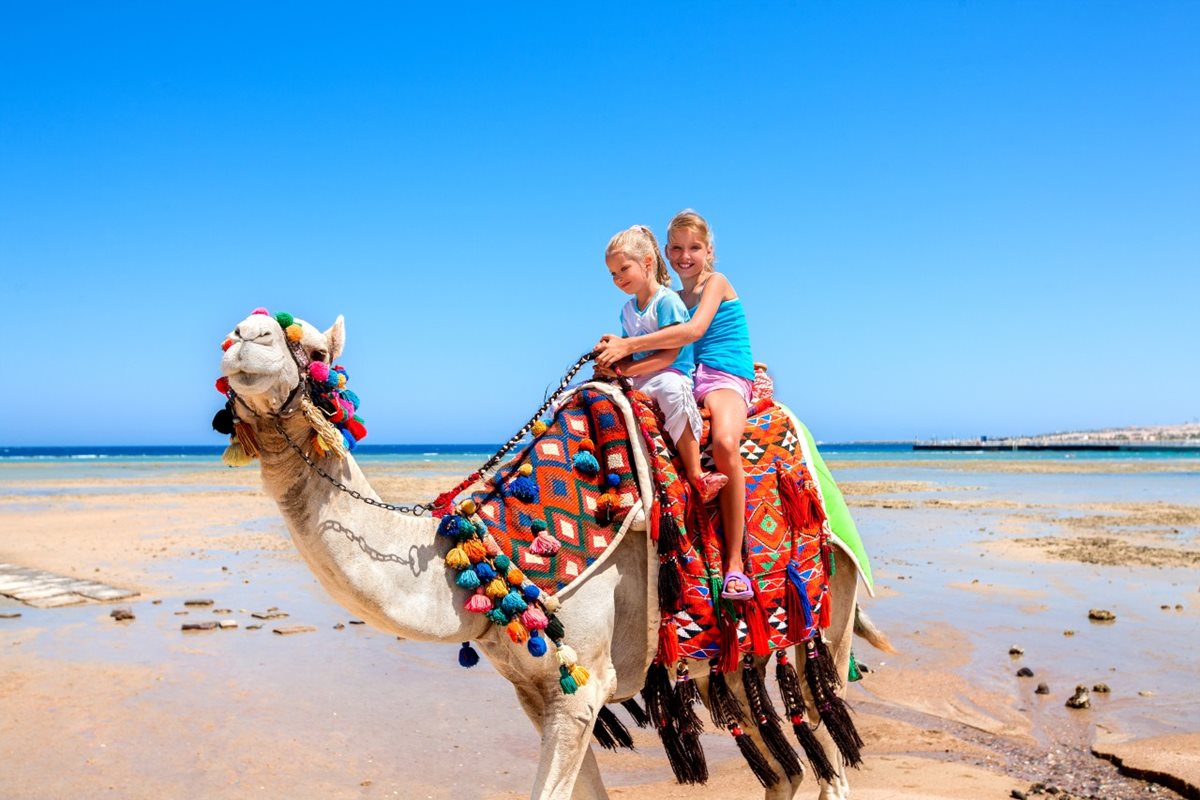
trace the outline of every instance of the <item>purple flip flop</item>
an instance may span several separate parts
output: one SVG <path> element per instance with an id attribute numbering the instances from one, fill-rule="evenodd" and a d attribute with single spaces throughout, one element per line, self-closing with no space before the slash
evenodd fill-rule
<path id="1" fill-rule="evenodd" d="M 737 571 L 730 571 L 725 574 L 722 586 L 721 595 L 723 599 L 738 601 L 751 599 L 754 595 L 751 581 L 744 573 Z M 740 592 L 734 592 L 729 590 L 729 585 L 732 580 L 740 580 L 747 588 Z"/>

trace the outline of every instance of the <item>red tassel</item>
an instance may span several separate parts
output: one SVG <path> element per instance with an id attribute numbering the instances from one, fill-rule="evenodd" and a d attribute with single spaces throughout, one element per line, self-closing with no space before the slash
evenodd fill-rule
<path id="1" fill-rule="evenodd" d="M 791 471 L 787 470 L 777 460 L 776 467 L 776 473 L 778 492 L 783 513 L 788 526 L 793 532 L 799 532 L 812 533 L 815 525 L 809 509 L 809 505 Z"/>
<path id="2" fill-rule="evenodd" d="M 738 624 L 735 616 L 726 612 L 719 612 L 719 633 L 720 651 L 718 667 L 719 671 L 727 673 L 732 673 L 738 669 L 740 664 L 740 647 L 737 634 Z"/>
<path id="3" fill-rule="evenodd" d="M 659 538 L 661 509 L 659 500 L 655 499 L 650 513 L 649 526 L 649 532 L 651 541 L 657 543 Z"/>
<path id="4" fill-rule="evenodd" d="M 673 665 L 680 662 L 681 656 L 676 625 L 673 615 L 663 614 L 659 628 L 658 647 L 656 658 L 656 662 L 663 665 Z"/>
<path id="5" fill-rule="evenodd" d="M 828 591 L 824 591 L 820 600 L 820 607 L 818 613 L 818 624 L 821 629 L 825 629 L 829 627 L 831 623 L 831 597 Z"/>
<path id="6" fill-rule="evenodd" d="M 759 599 L 756 595 L 755 597 L 744 602 L 745 616 L 747 623 L 752 652 L 756 656 L 764 657 L 771 653 L 770 639 L 770 629 L 765 611 Z"/>
<path id="7" fill-rule="evenodd" d="M 785 593 L 785 610 L 788 629 L 788 641 L 794 644 L 804 641 L 808 632 L 805 620 L 804 609 L 798 594 L 799 590 L 789 580 L 784 589 Z"/>

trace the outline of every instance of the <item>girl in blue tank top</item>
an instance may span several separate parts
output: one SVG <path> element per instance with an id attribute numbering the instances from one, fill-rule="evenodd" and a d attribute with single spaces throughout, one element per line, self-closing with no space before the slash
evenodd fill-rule
<path id="1" fill-rule="evenodd" d="M 726 277 L 714 270 L 715 259 L 711 231 L 703 217 L 689 209 L 677 214 L 668 226 L 667 259 L 683 284 L 680 296 L 690 310 L 690 320 L 652 333 L 631 337 L 603 336 L 597 347 L 597 364 L 605 369 L 635 353 L 679 347 L 694 343 L 694 389 L 697 401 L 711 411 L 712 455 L 718 470 L 729 478 L 719 497 L 725 548 L 722 596 L 736 601 L 754 597 L 750 579 L 744 574 L 745 480 L 740 451 L 754 375 L 747 323 L 738 295 Z"/>

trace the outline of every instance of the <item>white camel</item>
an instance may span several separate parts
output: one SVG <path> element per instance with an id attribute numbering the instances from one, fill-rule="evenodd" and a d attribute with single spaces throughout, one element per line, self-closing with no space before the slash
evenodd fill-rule
<path id="1" fill-rule="evenodd" d="M 581 660 L 592 670 L 592 679 L 572 695 L 562 694 L 556 660 L 531 656 L 482 615 L 464 610 L 462 595 L 442 563 L 449 546 L 446 537 L 435 536 L 436 521 L 428 517 L 405 516 L 366 504 L 322 478 L 288 442 L 308 443 L 312 428 L 297 404 L 302 374 L 279 324 L 270 316 L 255 313 L 234 328 L 220 367 L 237 397 L 236 414 L 257 433 L 264 489 L 277 503 L 303 559 L 335 601 L 376 628 L 407 639 L 449 643 L 476 642 L 500 674 L 513 683 L 519 702 L 541 736 L 540 758 L 531 797 L 537 800 L 593 800 L 607 797 L 590 743 L 597 715 L 604 704 L 634 697 L 641 689 L 655 650 L 658 610 L 656 591 L 658 563 L 650 544 L 642 515 L 599 568 L 574 585 L 558 613 Z M 857 576 L 853 561 L 840 553 L 831 586 L 832 623 L 824 634 L 841 676 L 846 674 L 855 623 Z M 308 358 L 332 362 L 340 356 L 345 342 L 344 320 L 340 317 L 325 333 L 304 322 L 300 344 Z M 310 456 L 334 479 L 365 497 L 379 500 L 353 458 Z M 848 798 L 849 788 L 841 758 L 821 725 L 818 735 L 839 775 L 819 787 L 822 800 Z M 785 800 L 796 796 L 800 775 L 765 790 L 767 800 Z M 691 670 L 705 697 L 707 662 L 697 662 Z M 881 634 L 865 625 L 859 629 L 874 644 L 887 646 Z M 647 475 L 641 437 L 632 437 L 640 451 L 642 477 Z M 759 739 L 758 744 L 780 777 L 784 774 Z M 730 686 L 740 695 L 740 681 L 731 675 Z M 805 687 L 811 720 L 816 719 Z"/>

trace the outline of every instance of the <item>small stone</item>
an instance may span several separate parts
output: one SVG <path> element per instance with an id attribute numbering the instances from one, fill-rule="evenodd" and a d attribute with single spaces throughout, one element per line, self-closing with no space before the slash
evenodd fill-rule
<path id="1" fill-rule="evenodd" d="M 1016 673 L 1016 677 L 1033 677 L 1034 675 L 1033 670 L 1027 667 L 1021 667 Z"/>
<path id="2" fill-rule="evenodd" d="M 223 619 L 218 621 L 218 625 L 220 629 L 236 629 L 239 625 L 238 621 L 233 619 Z"/>
<path id="3" fill-rule="evenodd" d="M 218 628 L 218 621 L 205 621 L 203 622 L 183 623 L 182 628 L 183 631 L 198 631 L 213 630 Z"/>
<path id="4" fill-rule="evenodd" d="M 1138 691 L 1138 695 L 1144 697 L 1152 697 L 1155 692 L 1147 690 Z"/>
<path id="5" fill-rule="evenodd" d="M 255 612 L 251 614 L 252 617 L 257 619 L 266 620 L 285 618 L 290 615 L 287 613 L 278 611 L 275 607 L 266 611 L 267 612 Z"/>
<path id="6" fill-rule="evenodd" d="M 1009 649 L 1008 653 L 1012 656 L 1022 656 L 1025 652 L 1023 648 L 1017 645 L 1012 645 Z"/>
<path id="7" fill-rule="evenodd" d="M 353 619 L 349 620 L 349 625 L 361 625 L 365 624 L 363 620 Z"/>
<path id="8" fill-rule="evenodd" d="M 228 615 L 233 613 L 231 609 L 226 609 L 213 609 L 212 613 L 216 615 Z"/>
<path id="9" fill-rule="evenodd" d="M 1015 800 L 1027 800 L 1027 794 L 1023 791 L 1017 789 L 1013 789 L 1010 794 L 1011 798 L 1015 798 Z"/>
<path id="10" fill-rule="evenodd" d="M 1070 629 L 1068 629 L 1063 631 L 1063 635 L 1067 637 L 1070 637 L 1075 635 L 1075 631 Z"/>
<path id="11" fill-rule="evenodd" d="M 210 606 L 214 605 L 214 601 L 211 599 L 189 599 L 184 601 L 184 606 Z"/>
<path id="12" fill-rule="evenodd" d="M 280 635 L 289 635 L 310 632 L 315 632 L 317 628 L 311 625 L 290 625 L 277 627 L 273 629 L 273 633 Z"/>
<path id="13" fill-rule="evenodd" d="M 1109 622 L 1116 620 L 1116 615 L 1111 611 L 1104 609 L 1090 609 L 1088 613 L 1088 618 L 1093 621 Z"/>
<path id="14" fill-rule="evenodd" d="M 187 611 L 177 611 L 173 614 L 179 616 L 185 616 L 189 614 L 189 612 Z"/>
<path id="15" fill-rule="evenodd" d="M 1181 604 L 1177 604 L 1173 607 L 1176 611 L 1180 611 L 1184 610 L 1184 606 Z"/>
<path id="16" fill-rule="evenodd" d="M 21 617 L 23 615 L 19 612 L 5 612 L 0 614 L 0 619 L 16 619 Z"/>
<path id="17" fill-rule="evenodd" d="M 1087 687 L 1081 684 L 1076 686 L 1074 693 L 1065 703 L 1066 707 L 1076 709 L 1081 709 L 1090 708 L 1090 699 Z"/>
<path id="18" fill-rule="evenodd" d="M 1036 688 L 1034 693 L 1041 695 L 1048 695 L 1050 692 L 1048 685 L 1044 682 L 1040 682 Z"/>
<path id="19" fill-rule="evenodd" d="M 154 605 L 161 605 L 163 601 L 160 599 L 156 599 L 152 601 L 153 606 Z"/>
<path id="20" fill-rule="evenodd" d="M 1160 604 L 1160 609 L 1163 610 L 1168 611 L 1166 610 L 1171 610 L 1171 606 L 1166 604 L 1162 604 L 1161 606 Z"/>
<path id="21" fill-rule="evenodd" d="M 333 626 L 334 631 L 335 630 L 341 630 L 345 628 L 344 624 L 339 622 Z"/>
<path id="22" fill-rule="evenodd" d="M 258 630 L 264 627 L 260 624 L 253 624 L 246 626 L 246 630 Z"/>
<path id="23" fill-rule="evenodd" d="M 122 607 L 114 609 L 110 612 L 110 617 L 117 621 L 125 621 L 134 620 L 135 616 L 132 610 L 128 608 Z"/>

